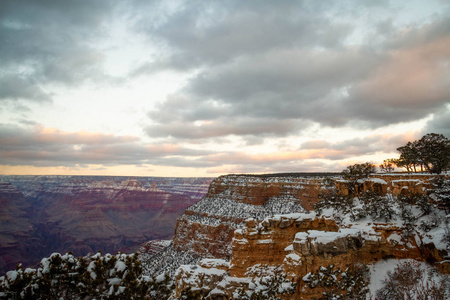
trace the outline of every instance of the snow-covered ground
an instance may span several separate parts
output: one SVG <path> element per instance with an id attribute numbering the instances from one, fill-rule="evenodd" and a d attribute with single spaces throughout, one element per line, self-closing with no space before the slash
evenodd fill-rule
<path id="1" fill-rule="evenodd" d="M 370 295 L 368 295 L 368 299 L 373 299 L 376 294 L 376 292 L 382 288 L 387 277 L 388 272 L 392 272 L 396 269 L 399 264 L 406 262 L 416 262 L 419 266 L 419 267 L 423 272 L 422 282 L 432 281 L 435 282 L 439 282 L 446 277 L 450 279 L 448 275 L 443 275 L 437 272 L 434 272 L 432 268 L 428 264 L 424 262 L 417 262 L 411 259 L 389 259 L 380 261 L 373 265 L 369 265 L 370 273 L 370 281 L 369 285 Z"/>

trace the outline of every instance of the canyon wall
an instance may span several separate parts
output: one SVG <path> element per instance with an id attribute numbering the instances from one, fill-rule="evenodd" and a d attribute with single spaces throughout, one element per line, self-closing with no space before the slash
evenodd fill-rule
<path id="1" fill-rule="evenodd" d="M 191 290 L 206 299 L 245 299 L 257 294 L 273 284 L 278 281 L 280 294 L 269 296 L 287 299 L 312 299 L 321 297 L 322 290 L 309 288 L 307 277 L 321 268 L 331 266 L 343 270 L 357 263 L 372 264 L 385 259 L 412 259 L 429 263 L 444 273 L 450 273 L 447 244 L 443 240 L 445 225 L 445 213 L 439 209 L 430 216 L 420 216 L 415 222 L 411 231 L 400 217 L 400 210 L 392 221 L 386 222 L 365 218 L 354 222 L 342 217 L 336 218 L 329 210 L 320 215 L 311 210 L 326 182 L 323 178 L 288 176 L 261 177 L 255 176 L 230 175 L 220 177 L 213 181 L 205 198 L 188 209 L 178 220 L 171 252 L 174 258 L 179 253 L 188 253 L 197 258 L 174 271 L 176 286 L 173 300 Z M 407 191 L 425 194 L 430 187 L 433 176 L 423 175 L 377 175 L 360 182 L 361 191 L 376 190 L 382 194 L 390 193 L 396 195 Z M 346 183 L 335 177 L 337 189 L 344 189 Z M 435 222 L 440 219 L 431 229 L 420 227 L 426 223 Z"/>
<path id="2" fill-rule="evenodd" d="M 397 196 L 403 193 L 409 192 L 417 194 L 426 194 L 428 189 L 432 188 L 432 181 L 437 175 L 421 173 L 419 174 L 395 173 L 382 173 L 378 174 L 373 174 L 369 176 L 369 178 L 360 180 L 354 189 L 359 192 L 374 191 L 382 195 L 389 193 Z M 349 195 L 348 184 L 344 179 L 336 180 L 336 187 L 343 195 Z M 448 178 L 448 174 L 444 176 Z"/>
<path id="3" fill-rule="evenodd" d="M 317 177 L 285 176 L 231 175 L 219 177 L 212 182 L 205 198 L 187 209 L 184 214 L 178 219 L 172 246 L 178 251 L 187 251 L 203 257 L 220 258 L 229 259 L 231 254 L 231 242 L 234 231 L 242 226 L 245 219 L 250 218 L 261 220 L 268 216 L 284 213 L 301 212 L 312 209 L 318 198 L 322 184 L 322 179 Z"/>
<path id="4" fill-rule="evenodd" d="M 129 252 L 137 250 L 139 245 L 149 240 L 172 238 L 177 218 L 182 214 L 184 210 L 204 197 L 212 178 L 178 178 L 144 177 L 139 178 L 98 176 L 1 176 L 0 185 L 0 273 L 15 268 L 19 261 L 25 266 L 35 266 L 42 257 L 46 257 L 55 252 L 65 253 L 70 250 L 77 256 L 85 255 L 90 252 L 94 253 L 99 250 L 104 253 Z"/>

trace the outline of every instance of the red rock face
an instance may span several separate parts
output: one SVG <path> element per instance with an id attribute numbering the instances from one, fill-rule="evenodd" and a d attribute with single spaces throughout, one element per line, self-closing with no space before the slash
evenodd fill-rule
<path id="1" fill-rule="evenodd" d="M 261 220 L 274 214 L 297 212 L 312 209 L 313 205 L 317 203 L 322 183 L 322 179 L 294 176 L 280 176 L 272 177 L 237 175 L 220 176 L 212 182 L 205 198 L 194 206 L 188 208 L 183 216 L 178 219 L 173 247 L 178 251 L 188 251 L 200 256 L 228 259 L 231 255 L 231 241 L 235 230 L 243 225 L 245 219 L 251 217 Z"/>
<path id="2" fill-rule="evenodd" d="M 427 190 L 432 186 L 431 182 L 435 177 L 435 175 L 429 174 L 378 174 L 372 175 L 362 183 L 361 182 L 357 188 L 361 193 L 368 190 L 378 192 L 382 195 L 390 193 L 397 197 L 400 193 L 410 192 L 420 194 L 426 194 Z M 343 194 L 347 195 L 348 193 L 347 183 L 343 181 L 337 181 L 337 189 L 341 191 Z"/>
<path id="3" fill-rule="evenodd" d="M 42 257 L 48 256 L 53 252 L 64 252 L 71 251 L 77 256 L 85 255 L 90 252 L 114 253 L 119 250 L 131 252 L 136 251 L 141 243 L 154 239 L 170 239 L 173 235 L 177 217 L 181 215 L 185 209 L 196 202 L 205 195 L 210 179 L 173 179 L 169 178 L 133 179 L 108 177 L 104 180 L 98 177 L 5 177 L 4 180 L 8 178 L 25 193 L 9 183 L 0 183 L 0 273 L 13 269 L 19 261 L 26 266 L 36 265 Z"/>
<path id="4" fill-rule="evenodd" d="M 178 298 L 183 291 L 198 289 L 207 299 L 236 299 L 234 292 L 255 292 L 255 280 L 271 270 L 281 269 L 281 273 L 289 282 L 298 284 L 293 294 L 284 295 L 282 299 L 321 299 L 323 290 L 310 288 L 303 280 L 304 276 L 324 266 L 334 265 L 338 269 L 344 270 L 356 263 L 371 264 L 387 258 L 403 259 L 408 258 L 435 264 L 436 268 L 443 273 L 449 273 L 450 265 L 446 259 L 448 254 L 440 238 L 436 239 L 433 232 L 420 229 L 420 222 L 416 222 L 414 231 L 409 232 L 401 220 L 399 211 L 396 218 L 388 222 L 376 222 L 369 218 L 353 222 L 349 219 L 345 221 L 337 215 L 336 220 L 330 215 L 318 215 L 314 212 L 293 212 L 297 208 L 311 207 L 316 203 L 320 189 L 320 181 L 278 176 L 267 179 L 255 176 L 244 176 L 231 175 L 220 177 L 213 182 L 205 198 L 186 210 L 185 214 L 178 219 L 175 236 L 173 241 L 174 249 L 182 253 L 189 252 L 205 258 L 225 259 L 221 267 L 206 265 L 204 260 L 180 267 L 175 274 L 176 288 L 175 293 Z M 397 195 L 404 190 L 424 193 L 431 177 L 424 175 L 422 179 L 414 177 L 393 175 L 372 178 L 361 184 L 361 191 L 378 190 L 381 194 L 389 192 Z M 440 227 L 433 230 L 442 234 L 444 224 L 440 223 Z M 436 215 L 445 218 L 443 212 L 435 211 Z M 345 186 L 338 183 L 338 188 Z"/>

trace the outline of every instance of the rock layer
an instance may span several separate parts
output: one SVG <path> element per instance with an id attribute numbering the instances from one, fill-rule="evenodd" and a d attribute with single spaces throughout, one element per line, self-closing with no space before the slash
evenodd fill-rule
<path id="1" fill-rule="evenodd" d="M 321 190 L 322 180 L 314 177 L 288 176 L 278 176 L 272 177 L 253 175 L 228 175 L 219 177 L 212 182 L 205 198 L 187 209 L 184 215 L 178 219 L 175 232 L 174 243 L 174 249 L 178 251 L 188 251 L 202 257 L 209 257 L 229 259 L 231 254 L 231 242 L 234 230 L 242 227 L 245 219 L 251 217 L 258 220 L 262 220 L 268 216 L 281 213 L 301 212 L 311 209 L 318 200 L 318 196 Z"/>
<path id="2" fill-rule="evenodd" d="M 415 223 L 415 230 L 409 232 L 399 217 L 390 222 L 375 222 L 368 217 L 357 222 L 348 222 L 339 217 L 337 222 L 332 215 L 318 215 L 314 212 L 308 212 L 303 206 L 305 199 L 311 204 L 318 200 L 318 195 L 323 184 L 321 180 L 307 178 L 271 177 L 265 178 L 232 175 L 220 177 L 213 182 L 206 197 L 195 205 L 187 209 L 184 215 L 178 219 L 174 244 L 174 248 L 181 252 L 188 252 L 199 257 L 217 258 L 212 260 L 200 260 L 196 263 L 179 268 L 175 275 L 176 288 L 173 300 L 190 290 L 197 291 L 204 299 L 239 299 L 256 295 L 275 282 L 267 282 L 273 279 L 279 284 L 278 291 L 284 295 L 269 296 L 285 299 L 319 299 L 322 295 L 322 290 L 309 288 L 305 278 L 307 274 L 331 265 L 343 270 L 357 263 L 372 264 L 385 259 L 413 259 L 430 263 L 443 273 L 450 273 L 447 248 L 441 241 L 444 223 L 430 230 L 419 229 L 420 222 Z M 403 192 L 426 193 L 431 184 L 432 176 L 422 175 L 416 177 L 396 175 L 377 176 L 361 182 L 361 191 L 375 190 L 383 194 L 390 192 L 398 195 Z M 338 180 L 337 189 L 345 189 L 345 183 Z M 434 217 L 430 216 L 421 221 L 427 222 Z M 442 211 L 434 216 L 445 217 Z"/>
<path id="3" fill-rule="evenodd" d="M 42 257 L 46 257 L 55 252 L 65 253 L 70 250 L 77 256 L 85 255 L 90 252 L 94 253 L 98 251 L 114 253 L 118 251 L 127 252 L 135 251 L 141 243 L 154 239 L 169 239 L 173 236 L 176 220 L 188 206 L 192 205 L 205 195 L 212 178 L 168 178 L 146 177 L 137 178 L 86 176 L 2 176 L 0 184 L 0 273 L 14 268 L 19 261 L 26 267 L 33 266 L 39 262 Z"/>

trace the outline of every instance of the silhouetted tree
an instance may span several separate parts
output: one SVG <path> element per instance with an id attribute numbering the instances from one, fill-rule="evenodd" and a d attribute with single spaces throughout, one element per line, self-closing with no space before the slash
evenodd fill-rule
<path id="1" fill-rule="evenodd" d="M 424 136 L 419 140 L 413 142 L 409 142 L 404 146 L 397 148 L 400 153 L 400 156 L 397 162 L 397 166 L 406 168 L 408 172 L 412 171 L 417 172 L 417 166 L 421 166 L 421 171 L 423 171 L 423 166 L 430 173 L 434 172 L 439 174 L 450 165 L 450 140 L 441 134 L 429 133 Z"/>
<path id="2" fill-rule="evenodd" d="M 395 159 L 385 159 L 383 162 L 383 164 L 380 164 L 379 167 L 381 171 L 388 173 L 392 172 L 394 169 L 394 165 L 397 165 L 397 160 Z"/>

